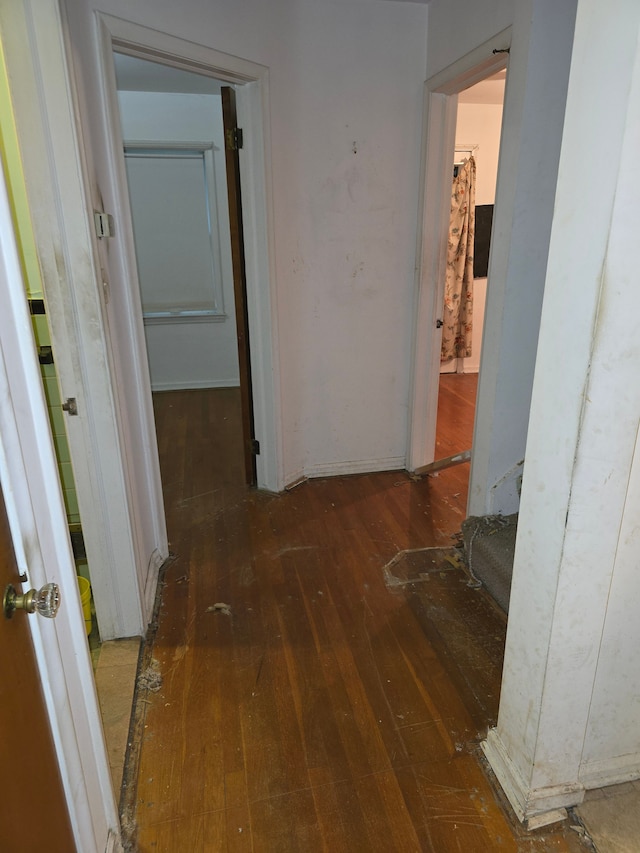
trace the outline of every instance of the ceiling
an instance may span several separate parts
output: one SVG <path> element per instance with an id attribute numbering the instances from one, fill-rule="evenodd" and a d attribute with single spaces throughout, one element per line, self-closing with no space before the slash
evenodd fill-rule
<path id="1" fill-rule="evenodd" d="M 117 88 L 121 91 L 137 91 L 192 94 L 220 94 L 221 82 L 207 76 L 191 72 L 184 71 L 161 64 L 117 53 L 114 53 L 114 62 L 116 74 Z"/>

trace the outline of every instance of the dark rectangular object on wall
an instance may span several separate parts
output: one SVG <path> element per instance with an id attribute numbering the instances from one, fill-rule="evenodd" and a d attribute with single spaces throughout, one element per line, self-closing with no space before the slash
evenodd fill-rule
<path id="1" fill-rule="evenodd" d="M 494 204 L 489 205 L 477 205 L 475 209 L 475 228 L 474 251 L 474 278 L 483 278 L 487 276 L 490 246 Z"/>
<path id="2" fill-rule="evenodd" d="M 42 315 L 46 313 L 45 308 L 44 299 L 28 299 L 29 303 L 30 313 L 33 315 Z"/>

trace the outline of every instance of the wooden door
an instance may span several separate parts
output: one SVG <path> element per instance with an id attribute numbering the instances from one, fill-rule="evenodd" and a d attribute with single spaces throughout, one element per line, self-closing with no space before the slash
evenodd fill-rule
<path id="1" fill-rule="evenodd" d="M 250 485 L 256 485 L 256 461 L 255 456 L 258 451 L 255 439 L 247 301 L 243 222 L 241 198 L 239 152 L 242 145 L 242 132 L 238 129 L 235 92 L 231 87 L 221 87 L 222 101 L 230 228 L 235 300 L 243 428 L 245 471 L 246 482 Z"/>
<path id="2" fill-rule="evenodd" d="M 42 617 L 17 610 L 9 620 L 0 612 L 0 790 L 1 794 L 0 849 L 6 853 L 70 853 L 76 850 L 57 762 L 29 627 L 28 620 Z M 20 581 L 3 497 L 0 491 L 0 589 L 3 593 L 8 583 L 20 589 Z"/>

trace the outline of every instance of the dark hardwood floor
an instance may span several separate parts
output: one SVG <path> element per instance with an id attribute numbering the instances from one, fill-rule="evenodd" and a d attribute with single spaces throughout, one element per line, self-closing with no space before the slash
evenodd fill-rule
<path id="1" fill-rule="evenodd" d="M 491 851 L 575 851 L 583 849 L 577 835 L 563 826 L 527 835 L 499 800 L 480 757 L 478 742 L 496 717 L 505 622 L 483 592 L 467 587 L 465 574 L 450 550 L 409 553 L 397 559 L 398 552 L 428 547 L 450 549 L 465 514 L 468 463 L 417 481 L 402 471 L 309 481 L 278 497 L 244 488 L 237 391 L 227 389 L 156 394 L 155 403 L 169 535 L 175 559 L 166 572 L 152 650 L 163 683 L 157 692 L 139 690 L 137 719 L 141 744 L 137 790 L 129 788 L 138 834 L 131 847 L 141 853 L 200 853 L 204 851 L 418 851 L 476 853 Z"/>
<path id="2" fill-rule="evenodd" d="M 478 378 L 478 374 L 451 374 L 440 374 L 437 420 L 435 460 L 451 456 L 462 451 L 471 449 L 473 433 Z"/>

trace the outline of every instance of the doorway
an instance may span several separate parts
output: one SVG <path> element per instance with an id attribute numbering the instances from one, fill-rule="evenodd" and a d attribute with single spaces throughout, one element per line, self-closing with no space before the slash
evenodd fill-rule
<path id="1" fill-rule="evenodd" d="M 461 172 L 468 160 L 473 159 L 475 166 L 473 173 L 473 239 L 469 240 L 473 256 L 473 283 L 471 293 L 471 330 L 467 337 L 464 357 L 453 347 L 441 348 L 435 449 L 433 466 L 442 467 L 470 460 L 471 454 L 476 397 L 481 361 L 480 357 L 488 281 L 488 265 L 496 190 L 506 75 L 506 69 L 502 69 L 461 92 L 457 100 L 453 186 L 463 178 Z M 449 428 L 445 435 L 438 426 L 442 417 L 458 426 L 453 434 Z"/>
<path id="2" fill-rule="evenodd" d="M 153 611 L 158 574 L 169 553 L 150 382 L 125 168 L 113 55 L 114 51 L 216 79 L 238 88 L 238 112 L 245 136 L 241 157 L 248 315 L 252 338 L 251 351 L 255 429 L 261 446 L 256 468 L 257 487 L 273 491 L 282 490 L 278 359 L 274 283 L 275 259 L 271 191 L 268 168 L 270 160 L 268 69 L 262 65 L 98 12 L 95 17 L 71 16 L 68 21 L 70 42 L 82 46 L 94 45 L 93 22 L 97 23 L 98 49 L 77 50 L 73 57 L 73 75 L 81 82 L 85 75 L 96 75 L 100 96 L 89 99 L 79 97 L 75 107 L 87 146 L 78 152 L 61 133 L 56 155 L 65 163 L 72 155 L 84 165 L 84 184 L 71 201 L 79 204 L 78 222 L 68 232 L 82 244 L 83 257 L 93 259 L 92 275 L 79 275 L 72 294 L 77 311 L 68 309 L 67 278 L 58 285 L 53 254 L 49 261 L 53 283 L 52 306 L 59 307 L 55 332 L 57 339 L 77 344 L 79 357 L 64 363 L 71 394 L 81 387 L 88 403 L 71 425 L 77 428 L 69 440 L 89 469 L 78 484 L 79 498 L 91 537 L 84 536 L 96 555 L 92 583 L 103 639 L 137 636 L 144 632 Z M 108 225 L 107 233 L 100 233 L 86 214 L 89 207 Z M 52 95 L 45 104 L 53 117 L 68 113 L 58 108 Z M 33 154 L 34 165 L 49 163 L 46 156 Z M 97 438 L 88 431 L 89 422 L 100 426 Z M 60 185 L 64 189 L 76 185 L 65 179 Z M 99 344 L 101 358 L 92 357 Z M 38 224 L 46 234 L 47 221 Z"/>
<path id="3" fill-rule="evenodd" d="M 506 69 L 509 33 L 505 32 L 427 82 L 425 88 L 424 164 L 422 209 L 423 213 L 418 255 L 413 368 L 407 461 L 407 469 L 420 474 L 467 461 L 471 458 L 470 445 L 448 455 L 440 465 L 437 461 L 437 417 L 441 375 L 441 331 L 451 206 L 452 180 L 456 142 L 468 150 L 459 154 L 463 157 L 473 152 L 479 140 L 457 139 L 458 107 L 459 98 L 464 101 L 463 93 Z M 504 92 L 504 80 L 499 84 Z"/>
<path id="4" fill-rule="evenodd" d="M 235 115 L 229 113 L 229 104 L 235 102 L 235 92 L 221 80 L 114 51 L 119 112 L 146 347 L 157 429 L 158 395 L 171 395 L 171 402 L 163 401 L 163 409 L 211 411 L 240 405 L 245 461 L 244 481 L 249 485 L 256 484 L 255 443 L 244 258 L 241 196 L 238 182 L 239 165 L 234 159 L 238 143 Z"/>

